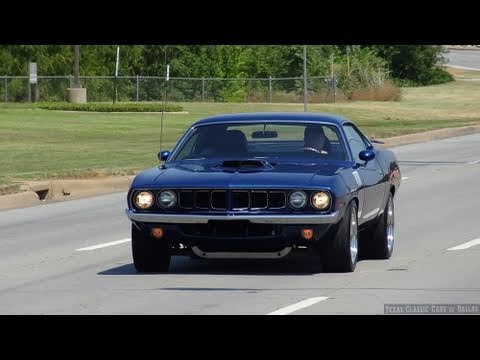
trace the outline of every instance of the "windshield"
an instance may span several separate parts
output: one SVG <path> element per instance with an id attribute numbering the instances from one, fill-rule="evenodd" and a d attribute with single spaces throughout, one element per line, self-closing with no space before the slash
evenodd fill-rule
<path id="1" fill-rule="evenodd" d="M 337 127 L 330 124 L 257 122 L 259 123 L 229 124 L 215 124 L 198 126 L 183 143 L 174 156 L 173 161 L 216 158 L 233 158 L 237 159 L 256 158 L 309 158 L 347 160 L 345 148 Z"/>

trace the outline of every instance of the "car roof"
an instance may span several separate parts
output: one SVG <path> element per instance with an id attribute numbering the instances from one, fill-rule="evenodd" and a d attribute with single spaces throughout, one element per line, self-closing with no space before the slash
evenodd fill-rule
<path id="1" fill-rule="evenodd" d="M 294 122 L 298 121 L 302 122 L 304 121 L 308 122 L 329 123 L 339 125 L 349 121 L 346 119 L 336 115 L 325 113 L 294 112 L 293 112 L 258 112 L 254 113 L 241 113 L 217 115 L 208 117 L 197 121 L 192 126 L 211 124 L 237 122 L 266 121 L 290 121 Z"/>

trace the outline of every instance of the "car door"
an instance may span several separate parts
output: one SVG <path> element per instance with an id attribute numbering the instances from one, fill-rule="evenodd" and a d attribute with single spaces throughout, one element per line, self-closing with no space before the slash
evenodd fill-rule
<path id="1" fill-rule="evenodd" d="M 378 214 L 381 208 L 380 204 L 383 198 L 384 175 L 376 158 L 366 163 L 359 158 L 359 153 L 368 148 L 374 149 L 368 141 L 358 129 L 352 123 L 346 123 L 343 126 L 348 143 L 352 153 L 353 158 L 357 165 L 355 170 L 362 184 L 359 187 L 359 189 L 363 188 L 364 194 L 364 206 L 359 212 L 359 224 L 374 219 Z"/>

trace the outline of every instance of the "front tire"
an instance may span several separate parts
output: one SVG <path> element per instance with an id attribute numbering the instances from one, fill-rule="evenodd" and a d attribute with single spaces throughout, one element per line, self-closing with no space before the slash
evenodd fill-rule
<path id="1" fill-rule="evenodd" d="M 143 233 L 133 224 L 131 226 L 131 236 L 132 252 L 135 269 L 139 272 L 155 272 L 159 273 L 163 272 L 167 272 L 170 264 L 171 257 L 168 251 L 168 246 L 160 240 L 154 238 Z"/>
<path id="2" fill-rule="evenodd" d="M 338 227 L 335 233 L 331 238 L 327 238 L 321 249 L 321 257 L 324 270 L 328 272 L 353 272 L 356 266 L 358 257 L 358 215 L 356 201 L 351 201 L 347 209 L 346 209 L 344 217 L 339 222 Z"/>
<path id="3" fill-rule="evenodd" d="M 361 252 L 362 258 L 369 259 L 389 259 L 393 253 L 395 236 L 394 235 L 395 220 L 394 215 L 394 202 L 392 193 L 390 193 L 383 213 L 374 227 L 368 230 L 362 235 L 361 244 Z"/>

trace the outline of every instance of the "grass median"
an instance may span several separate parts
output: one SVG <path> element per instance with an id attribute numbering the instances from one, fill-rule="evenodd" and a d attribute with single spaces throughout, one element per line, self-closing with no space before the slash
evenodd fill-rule
<path id="1" fill-rule="evenodd" d="M 41 109 L 35 104 L 6 104 L 0 106 L 0 187 L 12 186 L 16 181 L 58 178 L 81 178 L 96 176 L 100 174 L 132 174 L 142 169 L 159 164 L 156 155 L 159 150 L 161 113 L 87 113 L 63 112 Z M 308 110 L 314 112 L 330 112 L 351 118 L 368 136 L 380 138 L 444 128 L 480 124 L 480 103 L 477 98 L 480 91 L 480 82 L 470 81 L 456 81 L 451 83 L 434 86 L 402 89 L 402 100 L 395 102 L 358 101 L 323 104 L 309 104 Z M 222 113 L 265 111 L 303 111 L 303 104 L 225 103 L 180 103 L 186 114 L 165 114 L 164 123 L 163 149 L 171 149 L 191 123 L 205 116 Z"/>

